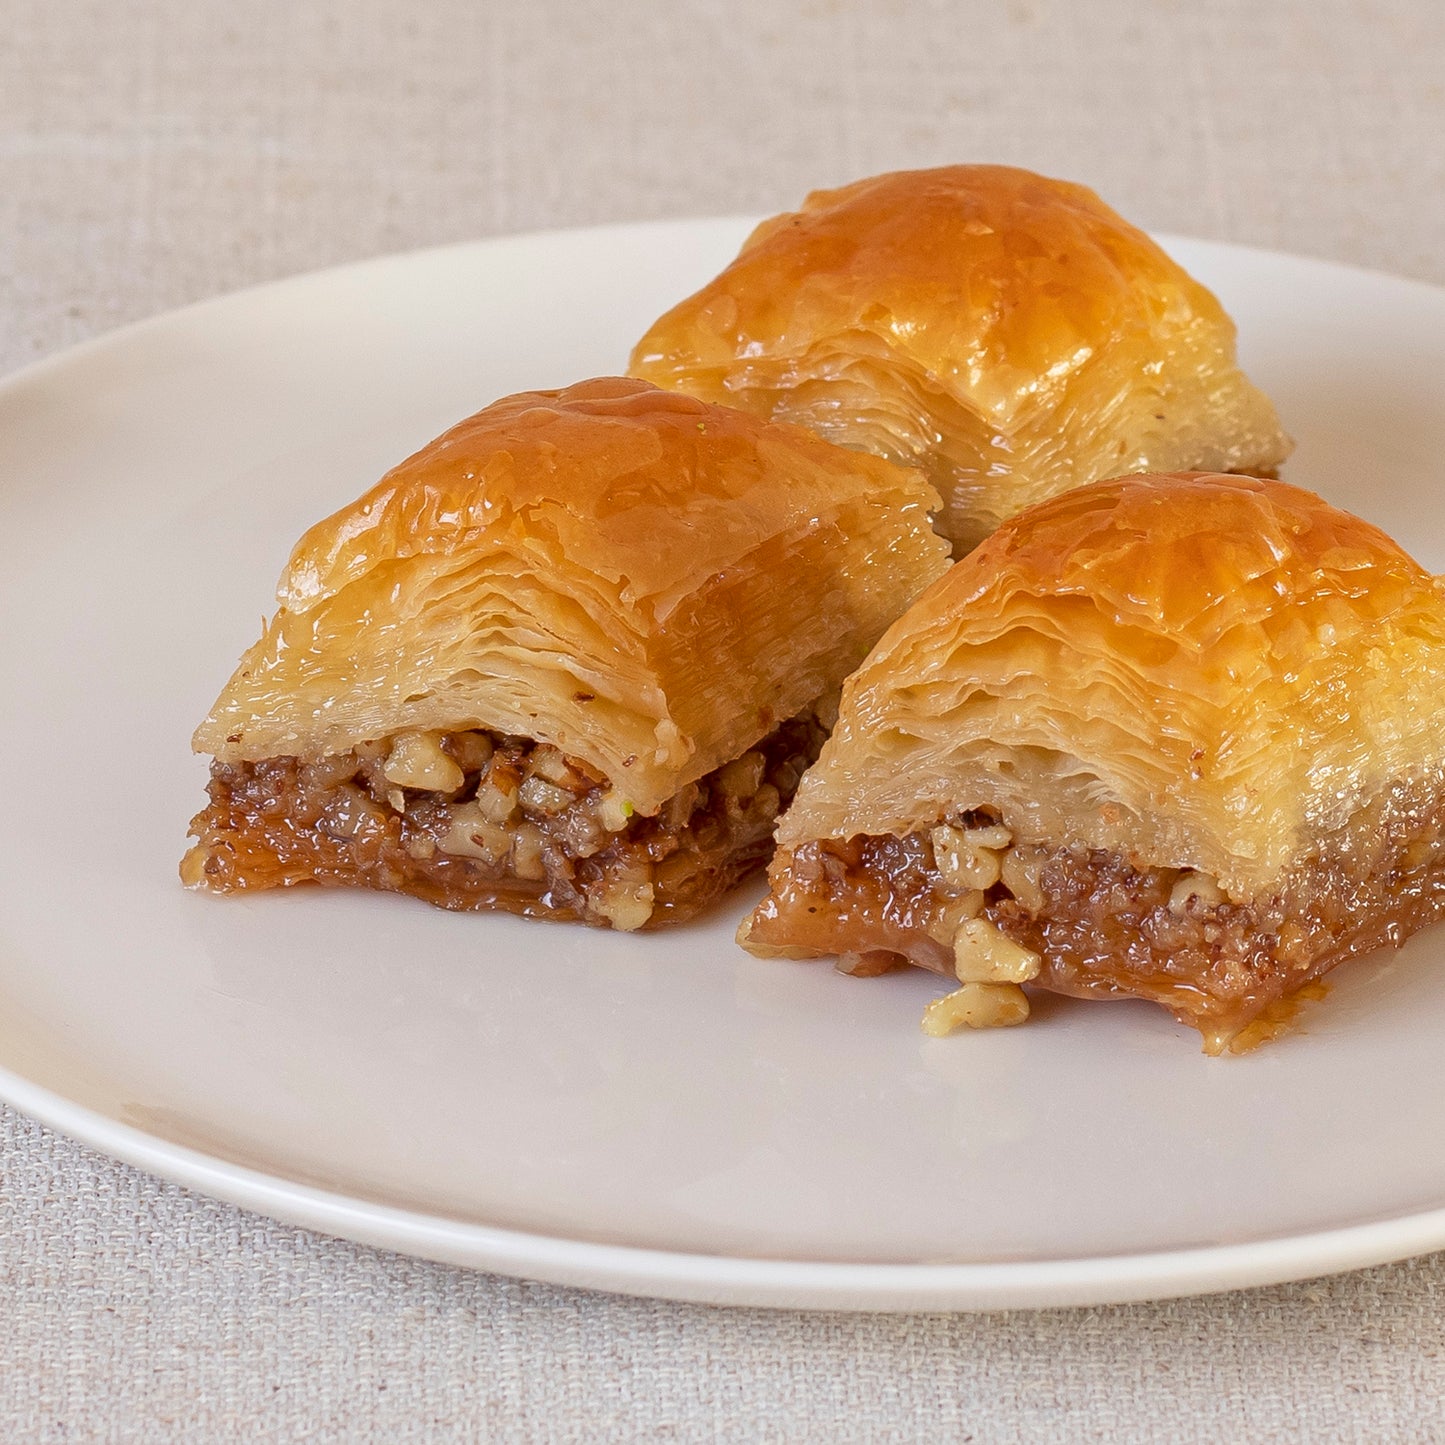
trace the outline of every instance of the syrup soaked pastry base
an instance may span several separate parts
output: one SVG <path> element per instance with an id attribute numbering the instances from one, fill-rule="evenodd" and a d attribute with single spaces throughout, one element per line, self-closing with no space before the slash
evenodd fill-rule
<path id="1" fill-rule="evenodd" d="M 744 927 L 749 949 L 798 957 L 838 955 L 844 971 L 867 976 L 909 963 L 984 989 L 976 1005 L 1005 1006 L 1021 982 L 1088 999 L 1141 998 L 1160 1004 L 1202 1035 L 1206 1053 L 1242 1052 L 1266 1040 L 1294 1018 L 1297 999 L 1319 995 L 1313 981 L 1348 958 L 1395 945 L 1445 915 L 1445 803 L 1438 783 L 1366 808 L 1322 853 L 1291 873 L 1276 894 L 1244 904 L 1230 902 L 1210 876 L 1193 870 L 1135 867 L 1109 850 L 1015 845 L 994 817 L 983 811 L 956 814 L 928 832 L 813 842 L 795 850 L 773 870 L 771 893 Z M 929 1014 L 945 1025 L 951 1015 L 946 997 Z M 1027 1004 L 1017 1016 L 987 1022 L 1023 1022 Z"/>
<path id="2" fill-rule="evenodd" d="M 291 756 L 254 763 L 213 764 L 209 805 L 191 824 L 199 841 L 183 865 L 183 877 L 216 892 L 237 892 L 311 882 L 405 893 L 452 910 L 499 909 L 528 916 L 594 923 L 629 931 L 690 918 L 768 859 L 775 820 L 826 735 L 811 713 L 785 724 L 737 759 L 682 789 L 652 818 L 622 807 L 596 772 L 548 745 L 477 730 L 369 745 L 308 765 Z M 416 769 L 422 756 L 454 788 L 403 787 L 391 778 L 425 781 Z"/>
<path id="3" fill-rule="evenodd" d="M 755 953 L 841 956 L 844 970 L 868 974 L 904 961 L 957 978 L 960 988 L 928 1009 L 925 1031 L 1018 1024 L 1028 1018 L 1027 986 L 1093 999 L 1132 997 L 1154 1001 L 1200 1031 L 1207 1053 L 1246 1049 L 1276 1033 L 1317 978 L 1344 960 L 1401 941 L 1445 914 L 1445 745 L 1437 719 L 1445 684 L 1445 587 L 1375 528 L 1286 483 L 1223 475 L 1179 474 L 1123 478 L 1078 489 L 1024 512 L 948 573 L 895 624 L 844 690 L 837 727 L 781 824 L 768 895 L 738 936 Z"/>

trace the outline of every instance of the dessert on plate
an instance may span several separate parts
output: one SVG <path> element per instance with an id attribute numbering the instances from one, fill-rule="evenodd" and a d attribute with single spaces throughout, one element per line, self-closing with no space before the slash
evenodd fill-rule
<path id="1" fill-rule="evenodd" d="M 809 427 L 830 441 L 921 467 L 944 499 L 935 523 L 960 555 L 1022 508 L 1078 485 L 1130 472 L 1192 469 L 1273 474 L 1291 449 L 1273 407 L 1237 365 L 1234 326 L 1216 299 L 1151 240 L 1081 186 L 1002 166 L 964 165 L 886 174 L 808 196 L 799 210 L 762 222 L 722 274 L 661 317 L 633 349 L 631 373 L 668 388 Z"/>
<path id="2" fill-rule="evenodd" d="M 1445 913 L 1445 744 L 1438 708 L 1445 691 L 1445 587 L 1377 529 L 1281 482 L 1220 475 L 1130 476 L 1075 489 L 1019 514 L 937 582 L 893 626 L 844 690 L 837 726 L 780 824 L 768 895 L 740 930 L 740 942 L 759 955 L 838 956 L 844 970 L 872 974 L 908 962 L 955 981 L 924 1017 L 928 1032 L 1023 1022 L 1035 987 L 1089 999 L 1145 998 L 1201 1032 L 1207 1053 L 1247 1049 L 1284 1025 L 1301 991 L 1343 960 L 1402 940 Z"/>
<path id="3" fill-rule="evenodd" d="M 194 819 L 183 879 L 218 894 L 309 882 L 400 891 L 451 909 L 497 909 L 631 930 L 682 920 L 698 911 L 770 853 L 774 819 L 819 747 L 839 685 L 903 608 L 947 566 L 947 549 L 928 525 L 937 497 L 918 473 L 824 443 L 811 434 L 620 377 L 503 399 L 448 431 L 299 540 L 278 586 L 279 607 L 194 736 L 196 750 L 213 755 L 208 806 Z"/>

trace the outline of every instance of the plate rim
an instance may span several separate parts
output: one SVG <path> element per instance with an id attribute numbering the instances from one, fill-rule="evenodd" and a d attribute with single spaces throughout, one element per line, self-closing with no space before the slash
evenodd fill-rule
<path id="1" fill-rule="evenodd" d="M 95 1110 L 0 1067 L 0 1099 L 46 1127 L 150 1175 L 289 1225 L 430 1261 L 564 1286 L 711 1305 L 860 1312 L 969 1311 L 1087 1307 L 1169 1299 L 1301 1280 L 1388 1263 L 1445 1246 L 1445 1206 L 1334 1229 L 1183 1249 L 1022 1260 L 910 1263 L 811 1260 L 727 1253 L 709 1254 L 585 1240 L 479 1223 L 383 1204 L 312 1186 L 167 1140 Z"/>
<path id="2" fill-rule="evenodd" d="M 0 1059 L 0 1100 L 54 1131 L 151 1175 L 290 1225 L 439 1262 L 555 1284 L 709 1304 L 858 1311 L 977 1310 L 1090 1306 L 1172 1298 L 1291 1281 L 1374 1266 L 1445 1247 L 1445 1205 L 1323 1230 L 1157 1251 L 967 1262 L 840 1261 L 727 1253 L 700 1253 L 527 1231 L 375 1202 L 241 1164 L 128 1124 L 11 1069 Z M 753 215 L 733 214 L 613 222 L 504 233 L 371 256 L 263 281 L 141 318 L 34 360 L 0 377 L 0 400 L 54 373 L 246 299 L 434 257 L 529 247 L 582 236 L 632 238 L 681 230 L 738 229 L 757 223 Z M 1149 232 L 1159 244 L 1278 262 L 1431 294 L 1436 306 L 1445 300 L 1445 286 L 1331 259 L 1170 232 Z"/>
<path id="3" fill-rule="evenodd" d="M 150 328 L 163 328 L 205 311 L 264 294 L 274 294 L 326 278 L 344 278 L 397 263 L 512 246 L 526 247 L 585 235 L 598 237 L 708 227 L 741 229 L 754 226 L 767 217 L 754 213 L 739 212 L 651 218 L 509 231 L 392 252 L 382 252 L 329 265 L 322 265 L 205 296 L 114 326 L 0 374 L 0 393 L 38 378 L 51 369 L 73 364 L 137 338 Z M 1332 258 L 1166 230 L 1145 229 L 1148 236 L 1167 251 L 1177 245 L 1286 262 L 1391 285 L 1413 288 L 1445 301 L 1445 284 Z"/>

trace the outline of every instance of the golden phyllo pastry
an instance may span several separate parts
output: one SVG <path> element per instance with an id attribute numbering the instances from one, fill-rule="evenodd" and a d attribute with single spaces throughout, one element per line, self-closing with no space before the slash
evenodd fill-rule
<path id="1" fill-rule="evenodd" d="M 1235 328 L 1213 295 L 1086 188 L 1001 166 L 956 166 L 888 174 L 808 196 L 801 210 L 763 222 L 723 274 L 659 319 L 633 351 L 631 372 L 665 387 L 810 427 L 828 440 L 922 467 L 945 501 L 935 524 L 961 554 L 1022 508 L 1081 484 L 1130 472 L 1187 468 L 1272 474 L 1291 449 L 1272 406 L 1236 365 Z"/>
<path id="2" fill-rule="evenodd" d="M 686 918 L 768 855 L 774 818 L 822 741 L 818 712 L 895 616 L 947 565 L 946 549 L 927 525 L 936 497 L 915 473 L 825 445 L 810 434 L 621 378 L 506 398 L 458 425 L 300 540 L 278 588 L 280 607 L 196 734 L 195 748 L 214 755 L 209 805 L 191 825 L 198 842 L 181 867 L 186 881 L 220 893 L 312 881 L 402 891 L 449 908 L 492 908 L 632 929 Z"/>
<path id="3" fill-rule="evenodd" d="M 958 988 L 929 1009 L 927 1029 L 1021 1021 L 1028 1013 L 1025 984 L 1086 998 L 1148 998 L 1199 1030 L 1209 1053 L 1256 1043 L 1284 1021 L 1293 995 L 1343 959 L 1400 941 L 1445 912 L 1445 733 L 1438 716 L 1445 685 L 1445 588 L 1377 529 L 1283 483 L 1218 475 L 1124 477 L 1073 491 L 1016 517 L 924 594 L 845 687 L 838 726 L 780 825 L 769 894 L 739 936 L 754 952 L 842 956 L 846 970 L 873 973 L 904 961 L 957 978 Z"/>

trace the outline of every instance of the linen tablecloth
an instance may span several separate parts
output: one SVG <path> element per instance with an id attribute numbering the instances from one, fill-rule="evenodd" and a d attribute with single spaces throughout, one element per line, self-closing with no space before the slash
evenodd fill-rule
<path id="1" fill-rule="evenodd" d="M 241 285 L 379 252 L 532 228 L 660 216 L 768 211 L 796 202 L 807 189 L 897 167 L 970 159 L 1010 162 L 1085 181 L 1144 226 L 1342 259 L 1445 283 L 1445 5 L 1246 0 L 953 3 L 732 0 L 517 4 L 164 0 L 127 6 L 88 0 L 8 0 L 0 49 L 0 369 L 10 370 L 110 327 Z M 144 1177 L 0 1108 L 0 1440 L 228 1440 L 387 1438 L 888 1440 L 1423 1439 L 1445 1436 L 1445 1256 L 1294 1286 L 1130 1307 L 994 1315 L 850 1316 L 714 1309 L 596 1295 L 449 1270 L 291 1229 Z"/>

